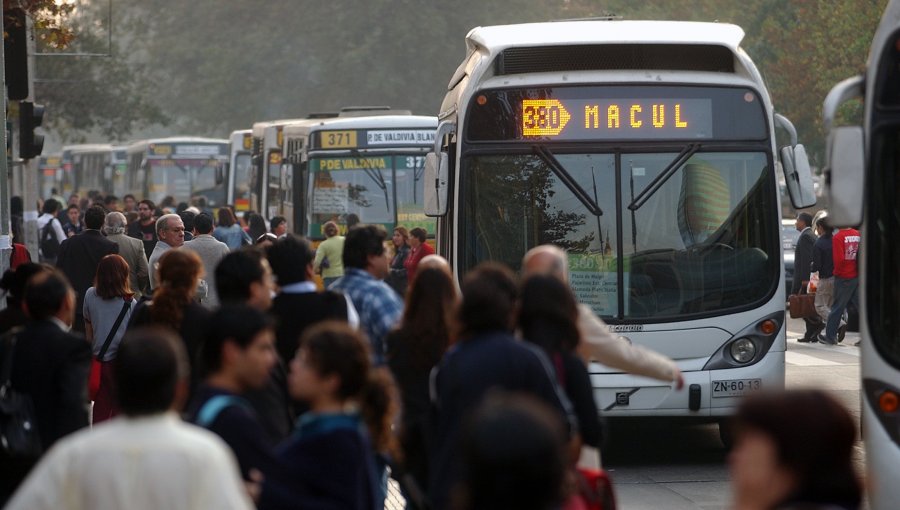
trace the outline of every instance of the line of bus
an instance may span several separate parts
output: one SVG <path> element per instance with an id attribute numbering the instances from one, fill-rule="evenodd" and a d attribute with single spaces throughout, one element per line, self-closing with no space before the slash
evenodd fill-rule
<path id="1" fill-rule="evenodd" d="M 257 211 L 268 219 L 278 216 L 286 217 L 291 232 L 317 239 L 322 238 L 321 227 L 327 220 L 336 221 L 343 232 L 349 222 L 381 224 L 389 231 L 399 224 L 408 228 L 419 226 L 434 234 L 434 221 L 424 215 L 424 185 L 422 180 L 425 154 L 433 144 L 437 119 L 387 107 L 347 107 L 336 113 L 315 113 L 306 118 L 256 122 L 251 130 L 234 131 L 231 135 L 228 198 L 238 212 Z"/>
<path id="2" fill-rule="evenodd" d="M 38 183 L 40 196 L 47 199 L 55 188 L 59 196 L 67 197 L 73 193 L 84 196 L 93 191 L 120 196 L 130 194 L 159 202 L 171 195 L 176 204 L 200 196 L 205 197 L 209 207 L 215 208 L 226 204 L 226 176 L 229 140 L 191 137 L 170 137 L 161 139 L 142 140 L 119 146 L 108 144 L 81 144 L 64 146 L 59 156 L 52 155 L 40 158 Z"/>
<path id="3" fill-rule="evenodd" d="M 440 112 L 433 153 L 428 154 L 424 178 L 426 213 L 437 219 L 436 243 L 459 279 L 482 261 L 495 260 L 518 270 L 526 249 L 550 242 L 567 251 L 570 283 L 577 297 L 627 339 L 672 357 L 684 374 L 687 391 L 592 363 L 590 370 L 598 406 L 606 417 L 659 416 L 692 418 L 723 423 L 748 391 L 783 388 L 785 363 L 784 277 L 782 267 L 780 195 L 776 177 L 776 124 L 793 139 L 781 151 L 781 164 L 795 209 L 815 204 L 808 161 L 789 120 L 775 113 L 761 74 L 740 45 L 744 32 L 734 24 L 596 20 L 528 24 L 475 28 L 466 36 L 467 55 L 451 78 Z M 725 441 L 728 427 L 719 427 Z"/>
<path id="4" fill-rule="evenodd" d="M 897 149 L 900 138 L 900 2 L 894 0 L 888 4 L 872 42 L 865 73 L 837 84 L 826 98 L 823 110 L 824 124 L 829 133 L 826 177 L 829 199 L 829 222 L 838 227 L 859 226 L 861 240 L 858 254 L 861 350 L 861 407 L 863 435 L 866 452 L 868 500 L 870 507 L 877 510 L 895 508 L 900 500 L 900 484 L 896 483 L 900 456 L 900 292 L 900 210 L 897 205 L 898 179 L 900 172 L 900 154 Z M 840 107 L 849 101 L 860 99 L 864 102 L 863 125 L 837 125 Z"/>

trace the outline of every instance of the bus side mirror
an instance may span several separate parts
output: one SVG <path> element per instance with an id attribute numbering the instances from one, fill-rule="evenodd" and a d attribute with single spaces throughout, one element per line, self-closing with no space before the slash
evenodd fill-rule
<path id="1" fill-rule="evenodd" d="M 424 184 L 425 196 L 424 204 L 425 214 L 431 217 L 442 216 L 446 214 L 448 207 L 448 190 L 449 158 L 447 153 L 443 152 L 436 153 L 432 152 L 426 155 L 424 171 Z"/>
<path id="2" fill-rule="evenodd" d="M 829 224 L 835 227 L 853 227 L 861 225 L 863 218 L 864 176 L 865 161 L 864 156 L 864 134 L 861 126 L 842 126 L 831 129 L 828 144 L 828 159 L 830 163 L 825 172 L 826 183 L 829 202 Z"/>
<path id="3" fill-rule="evenodd" d="M 817 202 L 808 158 L 803 144 L 798 144 L 792 147 L 787 145 L 781 149 L 781 159 L 787 190 L 794 208 L 798 210 L 814 206 Z"/>
<path id="4" fill-rule="evenodd" d="M 781 147 L 780 158 L 785 178 L 786 187 L 792 203 L 795 209 L 801 209 L 814 206 L 817 202 L 808 158 L 804 146 L 798 143 L 797 131 L 791 121 L 782 115 L 776 113 L 774 117 L 776 124 L 788 133 L 791 141 L 789 146 Z"/>

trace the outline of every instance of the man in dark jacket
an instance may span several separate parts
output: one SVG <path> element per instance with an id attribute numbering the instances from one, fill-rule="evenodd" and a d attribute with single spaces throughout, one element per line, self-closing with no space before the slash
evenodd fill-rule
<path id="1" fill-rule="evenodd" d="M 87 379 L 90 368 L 91 352 L 89 344 L 81 337 L 68 332 L 73 321 L 76 303 L 74 292 L 65 277 L 58 270 L 48 270 L 36 274 L 29 280 L 24 293 L 24 303 L 30 320 L 16 336 L 11 373 L 11 383 L 14 390 L 31 397 L 34 407 L 34 415 L 42 445 L 45 452 L 59 439 L 68 434 L 88 425 Z M 34 459 L 22 462 L 0 461 L 0 505 L 4 501 L 27 474 Z"/>
<path id="2" fill-rule="evenodd" d="M 83 302 L 86 291 L 93 285 L 100 260 L 107 254 L 119 254 L 119 247 L 116 243 L 105 238 L 100 232 L 106 216 L 105 210 L 99 206 L 93 206 L 85 212 L 85 229 L 82 233 L 65 240 L 61 245 L 56 265 L 66 276 L 71 282 L 77 296 L 77 304 L 73 329 L 84 333 Z"/>
<path id="3" fill-rule="evenodd" d="M 805 212 L 798 215 L 795 225 L 797 230 L 801 232 L 795 251 L 795 266 L 791 295 L 806 293 L 804 286 L 809 280 L 816 236 L 811 229 L 812 216 Z M 806 330 L 803 338 L 797 340 L 800 342 L 815 342 L 818 334 L 824 327 L 824 323 L 820 317 L 816 316 L 802 319 L 806 322 Z"/>
<path id="4" fill-rule="evenodd" d="M 300 336 L 309 326 L 323 320 L 330 319 L 347 320 L 349 310 L 352 306 L 347 298 L 338 292 L 328 291 L 319 292 L 312 280 L 313 274 L 312 266 L 313 254 L 307 241 L 289 234 L 275 241 L 267 250 L 268 260 L 278 284 L 280 292 L 273 300 L 270 314 L 276 319 L 276 349 L 279 354 L 279 361 L 272 369 L 267 387 L 261 390 L 247 392 L 245 396 L 253 404 L 268 432 L 278 440 L 284 439 L 290 432 L 295 415 L 305 409 L 291 405 L 287 392 L 287 375 L 286 364 L 295 356 Z M 358 325 L 358 318 L 354 317 L 354 326 Z"/>

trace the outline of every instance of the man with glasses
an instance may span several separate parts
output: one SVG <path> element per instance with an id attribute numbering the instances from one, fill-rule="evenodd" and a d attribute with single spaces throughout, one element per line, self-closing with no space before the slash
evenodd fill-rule
<path id="1" fill-rule="evenodd" d="M 138 207 L 138 219 L 131 223 L 128 227 L 127 236 L 142 240 L 144 246 L 145 256 L 149 259 L 153 252 L 158 239 L 157 236 L 156 219 L 154 217 L 156 206 L 151 200 L 146 199 L 139 202 Z"/>
<path id="2" fill-rule="evenodd" d="M 173 213 L 161 216 L 156 222 L 156 228 L 158 240 L 149 258 L 149 265 L 150 287 L 154 290 L 157 284 L 155 271 L 160 257 L 168 250 L 180 248 L 184 243 L 184 238 L 185 230 L 183 222 L 179 215 Z"/>

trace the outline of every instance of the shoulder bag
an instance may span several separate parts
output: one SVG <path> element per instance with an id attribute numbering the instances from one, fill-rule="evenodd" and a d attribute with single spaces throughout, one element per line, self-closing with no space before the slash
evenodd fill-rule
<path id="1" fill-rule="evenodd" d="M 92 359 L 89 381 L 89 393 L 91 401 L 96 400 L 100 387 L 101 379 L 101 374 L 103 359 L 125 316 L 132 303 L 132 298 L 127 298 L 125 303 L 99 352 L 97 356 Z"/>
<path id="2" fill-rule="evenodd" d="M 17 330 L 13 330 L 2 337 L 0 345 L 4 352 L 0 366 L 0 413 L 0 451 L 8 458 L 38 458 L 42 452 L 42 446 L 36 422 L 33 402 L 30 395 L 21 393 L 12 389 L 11 378 Z"/>

